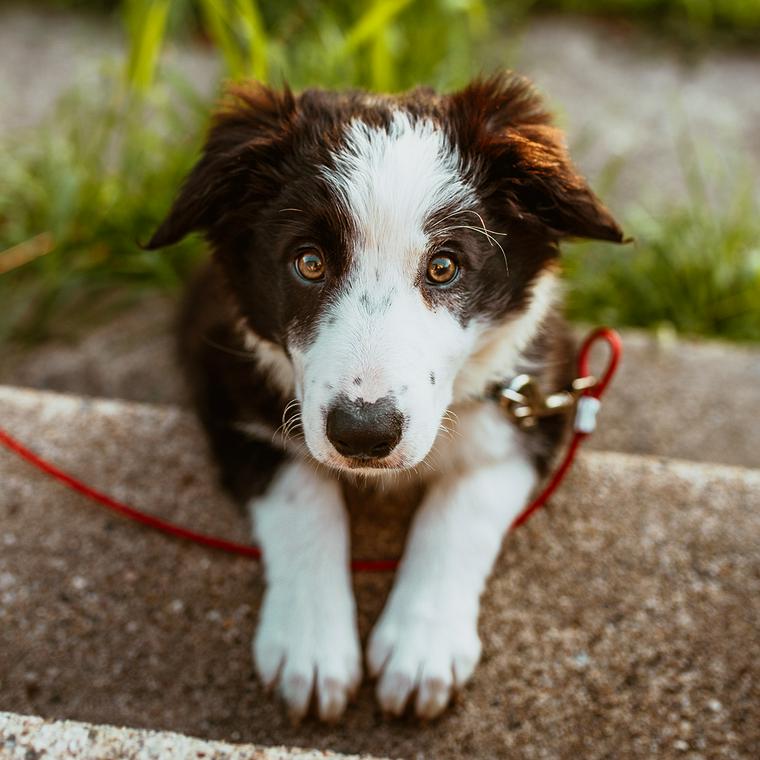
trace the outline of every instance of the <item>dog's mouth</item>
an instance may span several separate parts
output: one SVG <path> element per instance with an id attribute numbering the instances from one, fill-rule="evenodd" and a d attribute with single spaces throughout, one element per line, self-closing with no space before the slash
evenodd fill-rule
<path id="1" fill-rule="evenodd" d="M 410 468 L 405 462 L 404 458 L 393 452 L 392 454 L 382 457 L 357 457 L 343 456 L 339 454 L 331 455 L 327 463 L 331 467 L 356 474 L 375 476 L 390 472 L 397 472 Z"/>

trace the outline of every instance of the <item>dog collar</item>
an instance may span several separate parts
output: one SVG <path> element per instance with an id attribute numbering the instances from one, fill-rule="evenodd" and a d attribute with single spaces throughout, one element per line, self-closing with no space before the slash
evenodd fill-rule
<path id="1" fill-rule="evenodd" d="M 506 383 L 494 385 L 487 397 L 497 402 L 510 420 L 522 430 L 529 430 L 535 427 L 541 418 L 575 413 L 580 399 L 597 385 L 597 379 L 590 375 L 585 375 L 574 379 L 567 388 L 545 395 L 540 388 L 535 378 L 527 374 L 519 374 Z"/>

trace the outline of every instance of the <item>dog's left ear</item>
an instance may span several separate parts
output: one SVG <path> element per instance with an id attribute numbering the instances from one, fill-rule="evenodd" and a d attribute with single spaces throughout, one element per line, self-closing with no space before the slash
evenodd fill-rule
<path id="1" fill-rule="evenodd" d="M 221 107 L 215 115 L 200 158 L 185 180 L 167 216 L 144 247 L 151 250 L 174 244 L 193 231 L 212 232 L 214 228 L 236 223 L 231 215 L 246 202 L 273 192 L 277 183 L 277 167 L 288 132 L 287 127 L 296 109 L 295 98 L 287 87 L 281 92 L 254 83 L 231 89 Z"/>
<path id="2" fill-rule="evenodd" d="M 498 196 L 508 210 L 524 221 L 540 224 L 557 238 L 584 238 L 623 242 L 624 236 L 620 226 L 572 165 L 562 132 L 551 125 L 551 117 L 544 107 L 541 98 L 527 80 L 515 74 L 503 74 L 484 80 L 478 80 L 450 98 L 463 151 L 472 145 L 479 155 L 475 157 L 485 175 L 485 190 Z"/>

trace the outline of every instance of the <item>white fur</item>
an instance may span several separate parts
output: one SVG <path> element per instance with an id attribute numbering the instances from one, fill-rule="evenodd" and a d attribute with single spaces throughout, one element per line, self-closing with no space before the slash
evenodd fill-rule
<path id="1" fill-rule="evenodd" d="M 454 383 L 454 402 L 481 397 L 487 387 L 508 377 L 515 372 L 518 362 L 523 361 L 522 354 L 539 332 L 541 326 L 557 299 L 559 288 L 558 278 L 552 270 L 546 270 L 539 275 L 533 286 L 527 310 L 517 318 L 511 319 L 496 327 L 474 326 L 479 333 L 477 344 L 473 352 L 461 369 Z"/>
<path id="2" fill-rule="evenodd" d="M 495 404 L 473 403 L 490 384 L 512 373 L 550 310 L 556 293 L 556 276 L 548 271 L 536 281 L 526 312 L 498 326 L 475 320 L 463 328 L 446 308 L 430 309 L 415 281 L 429 246 L 424 225 L 443 204 L 467 207 L 473 193 L 462 179 L 460 160 L 440 129 L 399 112 L 388 130 L 372 128 L 358 121 L 351 123 L 344 146 L 324 173 L 351 214 L 357 231 L 347 283 L 327 309 L 309 346 L 289 335 L 288 348 L 292 361 L 260 341 L 255 347 L 273 374 L 300 402 L 306 445 L 313 458 L 331 467 L 347 466 L 325 435 L 325 412 L 339 393 L 370 402 L 391 394 L 407 420 L 402 440 L 385 462 L 392 468 L 410 467 L 425 460 L 428 492 L 416 516 L 392 593 L 368 644 L 368 665 L 378 679 L 377 696 L 384 710 L 400 714 L 414 692 L 417 714 L 432 718 L 444 709 L 453 691 L 469 679 L 481 654 L 477 628 L 479 599 L 509 525 L 524 506 L 536 481 L 536 473 L 513 428 Z M 358 638 L 348 570 L 348 529 L 338 481 L 298 459 L 281 470 L 267 494 L 250 506 L 258 538 L 264 550 L 268 584 L 254 649 L 257 666 L 264 683 L 277 683 L 294 716 L 304 715 L 313 689 L 322 718 L 338 718 L 360 677 Z M 456 412 L 453 435 L 441 434 L 441 421 L 449 408 Z"/>
<path id="3" fill-rule="evenodd" d="M 354 602 L 349 571 L 349 539 L 347 518 L 338 482 L 314 470 L 312 465 L 297 459 L 280 470 L 265 496 L 252 502 L 249 507 L 256 537 L 263 550 L 267 584 L 254 645 L 254 657 L 261 680 L 269 686 L 277 685 L 293 717 L 300 718 L 307 712 L 314 691 L 320 718 L 332 721 L 340 716 L 361 678 L 360 654 Z"/>
<path id="4" fill-rule="evenodd" d="M 388 130 L 371 127 L 358 120 L 349 124 L 344 147 L 334 157 L 334 168 L 324 168 L 325 177 L 333 185 L 353 219 L 356 232 L 352 253 L 353 262 L 346 286 L 326 314 L 315 339 L 307 348 L 300 348 L 296 337 L 289 346 L 296 372 L 296 392 L 302 405 L 304 435 L 308 447 L 317 460 L 336 467 L 347 464 L 325 436 L 324 414 L 339 393 L 369 402 L 391 394 L 407 421 L 402 441 L 384 464 L 390 467 L 410 467 L 424 459 L 438 432 L 441 418 L 451 399 L 454 376 L 472 349 L 477 335 L 461 326 L 447 309 L 432 310 L 424 300 L 417 281 L 430 242 L 424 228 L 431 215 L 443 207 L 464 207 L 473 201 L 473 191 L 462 178 L 460 159 L 443 132 L 428 121 L 413 121 L 409 114 L 397 111 Z"/>
<path id="5" fill-rule="evenodd" d="M 460 405 L 481 397 L 489 386 L 515 373 L 518 362 L 524 367 L 523 351 L 538 334 L 546 317 L 558 299 L 560 284 L 555 271 L 545 270 L 538 278 L 532 289 L 528 307 L 524 313 L 496 327 L 476 322 L 463 332 L 453 319 L 445 331 L 447 315 L 415 310 L 416 299 L 392 305 L 385 319 L 369 320 L 354 296 L 355 288 L 351 286 L 329 313 L 336 316 L 335 324 L 319 333 L 321 341 L 308 352 L 292 349 L 298 372 L 281 347 L 257 337 L 248 330 L 245 334 L 246 345 L 269 371 L 274 383 L 286 394 L 294 393 L 298 374 L 299 398 L 303 398 L 303 379 L 306 372 L 305 363 L 313 356 L 311 386 L 318 390 L 321 382 L 324 391 L 329 383 L 334 387 L 327 395 L 333 396 L 340 392 L 371 402 L 393 389 L 403 388 L 410 375 L 408 369 L 419 364 L 423 375 L 422 357 L 440 352 L 446 357 L 452 334 L 460 339 L 449 346 L 461 351 L 464 357 L 460 368 L 453 359 L 448 362 L 458 367 L 451 392 L 446 394 L 445 372 L 436 374 L 438 393 L 426 383 L 424 378 L 413 387 L 419 393 L 400 399 L 400 409 L 411 416 L 415 404 L 438 400 L 424 420 L 433 420 L 432 432 L 440 442 L 440 418 L 447 407 L 458 413 Z M 244 432 L 262 440 L 272 440 L 294 453 L 302 453 L 302 445 L 285 436 L 281 429 L 275 430 L 261 423 L 245 423 L 237 426 Z M 400 338 L 409 334 L 408 312 L 417 312 L 425 345 L 406 344 Z M 377 358 L 391 358 L 394 353 L 398 358 L 393 364 L 399 375 L 391 378 L 386 368 L 374 367 Z M 323 441 L 326 463 L 340 463 L 328 443 Z M 335 384 L 334 369 L 341 366 L 341 381 Z M 349 378 L 363 377 L 362 387 L 356 387 Z M 318 414 L 309 431 L 322 424 Z M 421 449 L 425 447 L 428 437 L 420 436 Z M 395 464 L 407 466 L 416 462 L 406 460 Z M 427 365 L 440 365 L 432 358 Z M 435 417 L 438 407 L 443 410 Z M 321 407 L 318 399 L 314 406 Z"/>
<path id="6" fill-rule="evenodd" d="M 364 249 L 379 252 L 406 267 L 408 275 L 414 273 L 420 249 L 426 244 L 424 226 L 431 212 L 452 204 L 463 208 L 475 201 L 474 190 L 463 180 L 461 159 L 441 129 L 428 120 L 415 121 L 405 111 L 396 111 L 388 130 L 371 127 L 360 120 L 353 120 L 346 131 L 345 145 L 334 158 L 335 167 L 323 169 L 324 176 L 338 192 L 345 206 L 353 216 L 359 232 L 359 246 Z"/>
<path id="7" fill-rule="evenodd" d="M 264 370 L 268 372 L 275 386 L 281 389 L 284 394 L 290 396 L 294 393 L 295 385 L 293 366 L 282 347 L 270 341 L 261 338 L 246 327 L 245 323 L 241 321 L 239 328 L 242 332 L 245 348 L 256 356 L 256 360 Z"/>
<path id="8" fill-rule="evenodd" d="M 438 433 L 442 417 L 451 399 L 451 385 L 458 361 L 470 351 L 471 337 L 447 311 L 431 312 L 412 289 L 399 284 L 397 293 L 387 311 L 381 315 L 368 315 L 360 306 L 354 288 L 349 288 L 333 309 L 338 316 L 335 324 L 322 331 L 312 346 L 305 352 L 292 351 L 298 375 L 303 377 L 302 415 L 306 443 L 312 453 L 320 462 L 341 467 L 343 459 L 334 449 L 325 434 L 324 412 L 339 393 L 370 402 L 392 393 L 400 411 L 406 416 L 407 422 L 402 440 L 386 461 L 390 467 L 410 467 L 421 461 L 429 451 Z M 355 376 L 363 380 L 359 387 L 352 382 Z M 430 372 L 435 373 L 436 385 L 430 383 Z"/>
<path id="9" fill-rule="evenodd" d="M 467 683 L 479 659 L 481 649 L 477 631 L 479 600 L 507 529 L 525 504 L 536 482 L 536 471 L 519 444 L 516 433 L 494 407 L 481 405 L 462 415 L 459 425 L 463 440 L 459 446 L 451 446 L 445 464 L 447 474 L 434 481 L 414 519 L 406 550 L 390 598 L 371 636 L 366 657 L 371 674 L 379 676 L 376 696 L 385 711 L 400 714 L 415 691 L 415 712 L 422 717 L 433 718 L 445 708 L 453 691 Z"/>

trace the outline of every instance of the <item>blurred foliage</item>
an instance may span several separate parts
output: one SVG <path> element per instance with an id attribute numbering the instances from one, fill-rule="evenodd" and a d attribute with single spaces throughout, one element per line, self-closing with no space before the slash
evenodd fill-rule
<path id="1" fill-rule="evenodd" d="M 422 82 L 445 88 L 463 83 L 471 74 L 474 49 L 486 30 L 483 0 L 374 0 L 366 5 L 340 0 L 326 7 L 312 0 L 293 0 L 257 5 L 256 0 L 127 0 L 120 7 L 129 44 L 123 71 L 109 71 L 97 88 L 70 94 L 43 126 L 0 141 L 0 340 L 38 340 L 57 330 L 74 328 L 146 288 L 174 289 L 202 250 L 197 238 L 161 253 L 146 253 L 137 245 L 164 214 L 198 150 L 210 104 L 168 66 L 159 66 L 160 54 L 174 36 L 197 26 L 219 50 L 227 76 L 289 81 L 296 88 L 308 85 L 350 85 L 396 90 Z"/>
<path id="2" fill-rule="evenodd" d="M 223 59 L 227 73 L 234 78 L 253 77 L 263 81 L 288 82 L 297 89 L 317 83 L 323 86 L 359 86 L 377 90 L 401 90 L 423 82 L 443 87 L 459 85 L 472 75 L 474 55 L 487 30 L 487 17 L 484 0 L 373 0 L 363 3 L 341 0 L 324 3 L 313 0 L 282 0 L 276 3 L 242 0 L 125 0 L 124 9 L 130 44 L 129 74 L 131 83 L 142 90 L 151 87 L 159 52 L 170 30 L 175 35 L 196 29 L 216 47 Z"/>
<path id="3" fill-rule="evenodd" d="M 136 243 L 147 238 L 156 220 L 160 219 L 194 157 L 208 106 L 186 94 L 181 108 L 157 97 L 144 97 L 136 101 L 118 89 L 113 75 L 104 77 L 99 87 L 63 98 L 51 119 L 42 127 L 4 139 L 0 148 L 0 304 L 0 342 L 4 339 L 38 340 L 59 321 L 69 328 L 98 317 L 125 298 L 134 298 L 142 288 L 175 288 L 185 274 L 200 244 L 192 240 L 160 255 L 143 252 Z"/>
<path id="4" fill-rule="evenodd" d="M 603 17 L 615 17 L 646 24 L 662 35 L 689 44 L 702 44 L 718 40 L 728 42 L 753 44 L 760 41 L 760 0 L 523 0 L 525 11 L 556 11 L 587 14 Z M 507 3 L 511 0 L 500 0 Z"/>
<path id="5" fill-rule="evenodd" d="M 558 12 L 616 18 L 646 25 L 661 35 L 689 44 L 703 44 L 717 40 L 733 43 L 755 44 L 760 42 L 760 0 L 491 0 L 489 4 L 496 11 L 507 14 L 509 18 L 523 17 L 532 12 Z M 293 0 L 259 0 L 260 12 L 269 28 L 276 29 L 280 20 L 289 14 L 297 4 L 306 18 L 323 12 L 334 14 L 338 20 L 345 19 L 345 12 L 354 15 L 360 4 L 343 0 L 337 3 L 314 0 L 309 4 L 299 3 Z M 217 2 L 206 0 L 172 0 L 170 27 L 173 33 L 182 30 L 186 32 L 203 26 L 201 18 L 204 5 L 225 5 L 224 0 Z M 130 3 L 130 0 L 33 0 L 40 4 L 77 10 L 114 11 Z M 457 6 L 456 0 L 452 0 L 448 5 Z"/>
<path id="6" fill-rule="evenodd" d="M 284 0 L 280 3 L 247 0 L 130 0 L 118 4 L 102 0 L 98 6 L 114 8 L 123 20 L 129 45 L 124 66 L 106 73 L 99 86 L 66 97 L 45 125 L 0 140 L 0 339 L 34 340 L 85 324 L 149 289 L 175 289 L 203 251 L 197 237 L 160 253 L 147 253 L 138 248 L 168 207 L 199 146 L 210 103 L 165 63 L 162 53 L 179 37 L 198 36 L 215 47 L 229 77 L 253 76 L 277 84 L 286 79 L 296 88 L 314 84 L 399 90 L 422 82 L 445 88 L 457 86 L 489 64 L 482 56 L 496 39 L 482 0 L 375 0 L 362 4 L 341 0 L 325 5 L 314 0 Z M 715 203 L 697 180 L 692 182 L 688 203 L 652 214 L 636 208 L 627 215 L 625 229 L 637 242 L 622 250 L 591 244 L 572 246 L 567 257 L 571 315 L 580 319 L 641 326 L 669 325 L 686 333 L 760 340 L 760 217 L 755 193 L 732 182 Z M 576 7 L 583 10 L 665 7 L 659 0 L 525 0 L 513 7 Z M 674 0 L 674 6 L 732 6 L 731 0 Z M 701 15 L 706 24 L 724 17 Z"/>
<path id="7" fill-rule="evenodd" d="M 754 183 L 749 179 L 743 183 L 734 177 L 721 183 L 723 192 L 714 193 L 720 200 L 711 200 L 694 167 L 689 166 L 689 196 L 685 204 L 652 212 L 638 205 L 629 212 L 624 227 L 634 238 L 634 243 L 619 249 L 595 243 L 580 243 L 567 247 L 565 259 L 569 287 L 568 312 L 572 319 L 616 325 L 674 329 L 680 333 L 760 342 L 760 212 Z"/>

